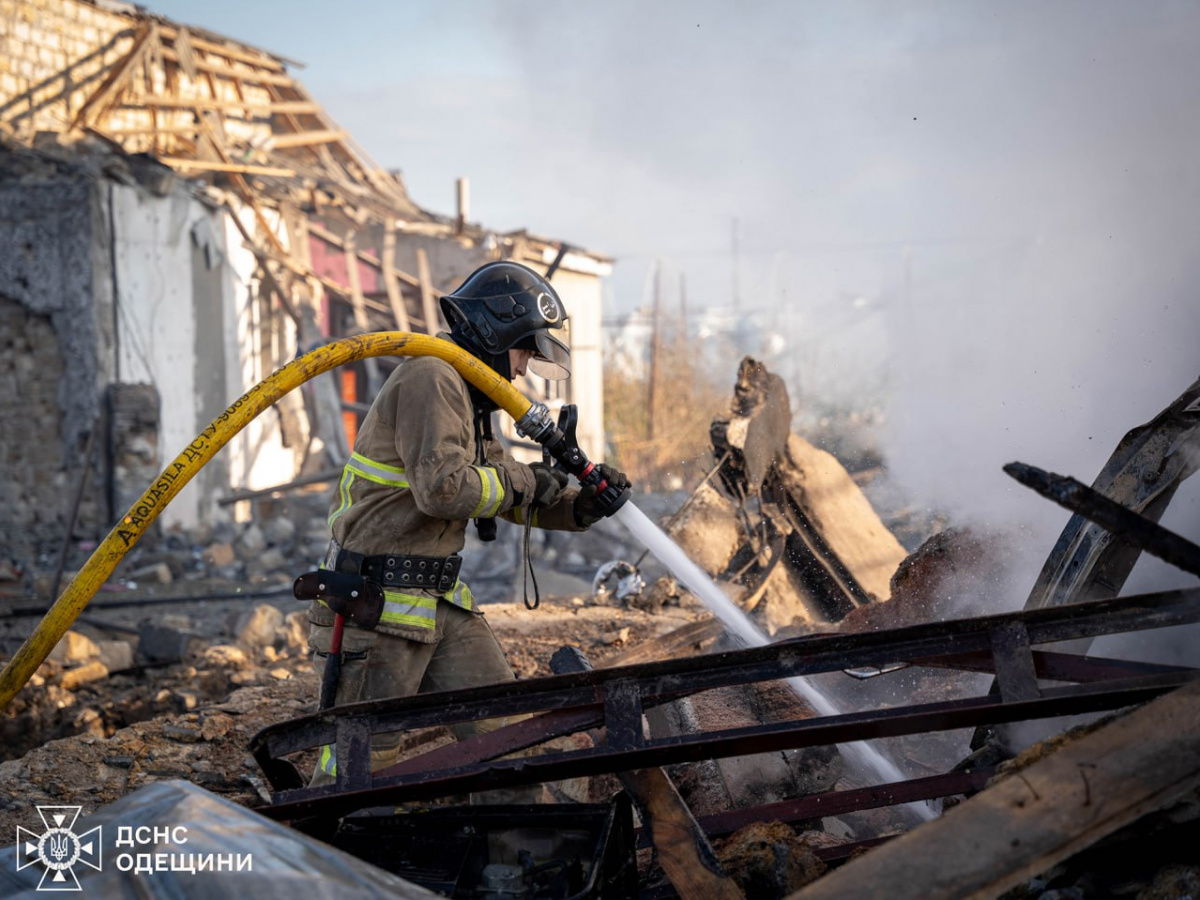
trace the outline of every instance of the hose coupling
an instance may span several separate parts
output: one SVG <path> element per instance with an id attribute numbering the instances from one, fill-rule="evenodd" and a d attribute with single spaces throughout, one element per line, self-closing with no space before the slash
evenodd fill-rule
<path id="1" fill-rule="evenodd" d="M 516 423 L 518 433 L 540 444 L 544 444 L 548 438 L 552 436 L 555 429 L 555 424 L 546 405 L 539 402 L 533 402 L 529 409 Z"/>

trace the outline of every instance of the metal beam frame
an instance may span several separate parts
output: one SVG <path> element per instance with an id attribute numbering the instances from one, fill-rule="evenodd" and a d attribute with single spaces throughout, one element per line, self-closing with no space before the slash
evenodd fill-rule
<path id="1" fill-rule="evenodd" d="M 259 811 L 285 821 L 316 814 L 341 814 L 372 805 L 697 760 L 1121 708 L 1148 700 L 1198 677 L 1195 669 L 1079 659 L 1060 654 L 1033 654 L 1033 645 L 1200 621 L 1200 588 L 909 627 L 885 632 L 805 638 L 750 649 L 405 698 L 353 704 L 270 726 L 254 737 L 250 747 L 277 793 L 274 804 Z M 898 663 L 993 670 L 1010 688 L 1001 694 L 653 740 L 643 738 L 639 729 L 617 727 L 621 740 L 590 749 L 518 759 L 496 758 L 564 734 L 628 721 L 638 705 L 644 709 L 711 688 Z M 371 774 L 366 749 L 372 734 L 540 712 L 537 716 Z M 284 756 L 331 742 L 338 746 L 339 773 L 336 785 L 307 789 Z M 1079 679 L 1089 683 L 1063 687 L 1040 687 L 1037 678 Z"/>

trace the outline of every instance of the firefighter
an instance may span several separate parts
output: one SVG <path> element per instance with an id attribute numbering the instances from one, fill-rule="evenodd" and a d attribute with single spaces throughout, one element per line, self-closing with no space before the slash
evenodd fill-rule
<path id="1" fill-rule="evenodd" d="M 475 518 L 482 539 L 494 535 L 495 517 L 548 529 L 582 532 L 604 514 L 594 490 L 568 486 L 565 473 L 540 462 L 528 465 L 513 458 L 493 436 L 491 421 L 496 405 L 443 360 L 428 356 L 405 359 L 392 372 L 366 414 L 332 502 L 329 517 L 332 535 L 324 568 L 362 575 L 384 588 L 383 612 L 371 631 L 347 624 L 340 637 L 342 657 L 334 704 L 465 688 L 513 680 L 515 676 L 469 587 L 458 578 L 468 521 Z M 511 261 L 484 264 L 440 302 L 453 342 L 510 380 L 530 372 L 550 380 L 569 376 L 569 349 L 552 333 L 564 329 L 567 311 L 551 285 L 534 271 Z M 323 673 L 333 640 L 335 613 L 319 599 L 309 607 L 310 643 L 317 669 Z M 388 766 L 398 755 L 400 733 L 375 735 L 371 747 L 371 771 Z M 323 746 L 311 784 L 330 783 L 336 775 L 335 747 Z M 504 720 L 492 720 L 456 727 L 457 737 L 501 726 Z M 604 480 L 621 488 L 629 484 L 624 474 L 602 466 Z"/>

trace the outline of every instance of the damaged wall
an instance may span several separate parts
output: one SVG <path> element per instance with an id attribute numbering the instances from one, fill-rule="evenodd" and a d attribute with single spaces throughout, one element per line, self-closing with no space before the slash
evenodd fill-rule
<path id="1" fill-rule="evenodd" d="M 50 553 L 60 540 L 87 437 L 99 414 L 97 357 L 100 334 L 93 311 L 92 249 L 94 216 L 93 194 L 86 174 L 68 167 L 47 166 L 35 173 L 24 171 L 14 174 L 41 179 L 32 183 L 0 183 L 0 245 L 10 249 L 0 256 L 0 311 L 4 351 L 0 365 L 0 421 L 4 422 L 4 452 L 0 460 L 0 499 L 7 513 L 0 520 L 0 543 L 17 557 Z M 98 510 L 89 506 L 81 513 L 95 522 Z"/>
<path id="2" fill-rule="evenodd" d="M 246 247 L 228 213 L 199 202 L 181 182 L 164 197 L 137 185 L 112 185 L 109 190 L 115 239 L 114 318 L 119 328 L 112 376 L 118 381 L 156 385 L 161 403 L 157 469 L 176 456 L 237 397 L 295 355 L 295 332 L 259 293 L 254 254 Z M 195 477 L 163 514 L 162 525 L 192 527 L 215 514 L 214 502 L 233 483 L 253 488 L 270 486 L 295 473 L 304 445 L 284 447 L 279 414 L 266 413 L 255 420 Z M 147 485 L 138 485 L 131 502 Z M 128 506 L 119 502 L 118 513 Z"/>
<path id="3" fill-rule="evenodd" d="M 27 568 L 58 554 L 78 485 L 89 431 L 99 429 L 92 458 L 100 465 L 79 518 L 75 536 L 100 537 L 164 466 L 246 389 L 295 355 L 294 327 L 258 294 L 256 258 L 245 246 L 228 213 L 201 203 L 179 179 L 152 180 L 155 191 L 138 182 L 130 172 L 118 172 L 121 181 L 31 152 L 9 151 L 0 181 L 0 241 L 12 251 L 0 255 L 0 318 L 4 323 L 4 361 L 0 366 L 0 421 L 5 422 L 5 452 L 0 463 L 1 498 L 7 511 L 0 525 L 0 544 Z M 162 526 L 191 526 L 212 520 L 231 480 L 253 487 L 271 485 L 296 472 L 305 448 L 303 439 L 283 443 L 283 412 L 261 416 L 200 472 L 161 516 Z M 132 432 L 117 432 L 118 420 L 151 423 Z M 140 414 L 130 404 L 155 405 Z M 108 394 L 116 386 L 123 388 L 119 398 Z"/>

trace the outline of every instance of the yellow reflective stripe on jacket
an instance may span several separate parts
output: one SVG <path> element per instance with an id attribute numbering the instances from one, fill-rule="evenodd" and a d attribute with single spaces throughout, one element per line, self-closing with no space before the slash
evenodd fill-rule
<path id="1" fill-rule="evenodd" d="M 329 775 L 336 776 L 337 772 L 336 759 L 336 750 L 335 745 L 328 744 L 322 746 L 318 764 L 320 769 Z"/>
<path id="2" fill-rule="evenodd" d="M 327 522 L 330 529 L 339 517 L 350 508 L 352 501 L 350 494 L 350 489 L 355 477 L 354 472 L 344 466 L 338 488 L 340 500 L 339 506 L 329 515 Z"/>
<path id="3" fill-rule="evenodd" d="M 393 466 L 377 462 L 356 452 L 351 454 L 350 460 L 344 465 L 338 488 L 340 500 L 338 507 L 330 514 L 327 521 L 330 528 L 352 506 L 351 488 L 356 477 L 360 477 L 378 484 L 399 489 L 408 489 L 411 485 L 405 478 L 405 468 Z"/>
<path id="4" fill-rule="evenodd" d="M 469 518 L 482 517 L 486 518 L 495 516 L 503 502 L 505 495 L 503 487 L 495 468 L 489 467 L 471 466 L 480 477 L 481 487 L 481 497 L 479 503 Z"/>
<path id="5" fill-rule="evenodd" d="M 409 483 L 405 478 L 405 468 L 379 463 L 356 452 L 351 454 L 351 458 L 345 465 L 344 469 L 352 471 L 366 479 L 379 484 L 404 489 L 409 488 Z"/>

